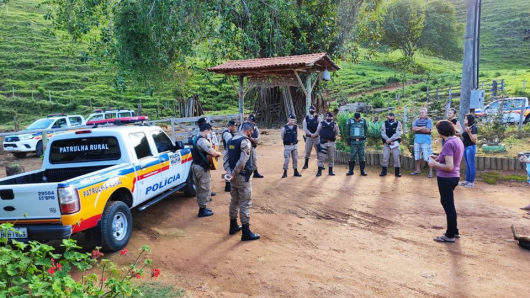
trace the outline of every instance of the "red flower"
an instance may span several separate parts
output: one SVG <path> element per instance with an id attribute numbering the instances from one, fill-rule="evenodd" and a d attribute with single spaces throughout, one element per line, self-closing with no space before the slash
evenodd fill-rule
<path id="1" fill-rule="evenodd" d="M 50 267 L 47 271 L 47 272 L 52 275 L 56 272 L 55 271 L 54 267 Z"/>
<path id="2" fill-rule="evenodd" d="M 139 273 L 137 273 L 136 276 L 136 278 L 139 278 L 137 279 L 141 278 L 141 274 Z"/>
<path id="3" fill-rule="evenodd" d="M 61 271 L 62 267 L 63 266 L 59 263 L 58 262 L 56 266 L 58 271 Z"/>
<path id="4" fill-rule="evenodd" d="M 104 282 L 108 279 L 105 278 L 102 278 L 101 281 Z"/>
<path id="5" fill-rule="evenodd" d="M 156 268 L 152 268 L 151 273 L 151 277 L 155 277 L 156 278 L 160 275 L 161 271 L 161 270 Z"/>
<path id="6" fill-rule="evenodd" d="M 128 249 L 126 248 L 120 251 L 120 255 L 124 255 L 128 253 Z"/>
<path id="7" fill-rule="evenodd" d="M 95 259 L 99 258 L 100 257 L 104 256 L 105 255 L 98 250 L 94 250 L 92 253 L 92 258 Z"/>

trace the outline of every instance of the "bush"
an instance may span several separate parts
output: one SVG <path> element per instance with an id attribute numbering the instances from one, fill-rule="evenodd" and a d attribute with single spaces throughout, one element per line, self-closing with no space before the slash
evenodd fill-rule
<path id="1" fill-rule="evenodd" d="M 399 78 L 392 76 L 393 77 L 388 77 L 387 79 L 387 83 L 390 84 L 400 83 L 400 82 Z"/>
<path id="2" fill-rule="evenodd" d="M 92 253 L 82 253 L 75 250 L 81 249 L 73 239 L 64 239 L 61 246 L 64 247 L 64 253 L 60 254 L 53 253 L 54 247 L 35 241 L 31 241 L 27 244 L 13 240 L 9 243 L 7 238 L 0 238 L 0 297 L 122 297 L 141 294 L 131 281 L 132 278 L 141 278 L 147 266 L 151 266 L 151 259 L 146 259 L 140 262 L 141 257 L 150 251 L 149 247 L 143 246 L 135 260 L 129 267 L 122 269 L 125 274 L 121 274 L 113 263 L 105 259 L 97 260 L 104 255 L 97 247 Z M 13 224 L 5 223 L 0 225 L 0 230 L 15 232 Z M 71 271 L 75 269 L 83 273 L 81 278 L 77 281 L 72 278 Z M 155 268 L 150 268 L 151 277 L 158 277 L 160 270 Z M 126 255 L 129 251 L 125 249 L 120 252 L 120 255 Z M 88 271 L 94 268 L 98 270 Z"/>

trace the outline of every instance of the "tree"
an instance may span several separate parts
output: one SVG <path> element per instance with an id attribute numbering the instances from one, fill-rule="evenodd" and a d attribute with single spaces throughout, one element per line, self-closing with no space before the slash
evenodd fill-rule
<path id="1" fill-rule="evenodd" d="M 405 57 L 413 57 L 419 46 L 425 22 L 425 12 L 424 5 L 422 0 L 391 0 L 384 5 L 380 20 L 381 26 L 384 32 L 381 39 L 381 43 L 391 48 L 400 50 Z"/>
<path id="2" fill-rule="evenodd" d="M 377 22 L 383 31 L 380 42 L 381 44 L 389 47 L 394 50 L 400 50 L 405 57 L 414 57 L 415 53 L 419 50 L 446 58 L 457 59 L 461 56 L 461 48 L 459 44 L 460 34 L 462 27 L 456 21 L 454 5 L 444 0 L 436 0 L 430 1 L 425 4 L 423 0 L 391 0 L 382 6 L 380 16 Z"/>
<path id="3" fill-rule="evenodd" d="M 463 25 L 456 22 L 455 9 L 454 5 L 444 0 L 434 0 L 427 2 L 425 12 L 425 24 L 420 41 L 420 46 L 423 51 L 451 60 L 460 60 L 462 56 L 463 51 L 461 42 L 463 34 Z"/>

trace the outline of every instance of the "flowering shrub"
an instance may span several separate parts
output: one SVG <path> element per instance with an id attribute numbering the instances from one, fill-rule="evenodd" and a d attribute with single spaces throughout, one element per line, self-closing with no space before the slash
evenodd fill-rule
<path id="1" fill-rule="evenodd" d="M 132 278 L 140 278 L 144 273 L 145 268 L 152 265 L 150 259 L 145 258 L 150 251 L 149 246 L 143 246 L 132 264 L 128 267 L 118 270 L 112 262 L 106 259 L 101 259 L 104 255 L 98 246 L 92 253 L 84 253 L 76 251 L 80 248 L 73 239 L 64 239 L 61 246 L 66 250 L 61 254 L 56 254 L 53 247 L 36 241 L 31 241 L 27 244 L 12 239 L 9 243 L 7 238 L 0 238 L 0 297 L 122 297 L 141 294 L 131 281 Z M 160 274 L 160 270 L 156 268 L 151 268 L 151 277 L 156 279 Z M 0 230 L 13 230 L 13 224 L 0 224 Z M 74 269 L 81 273 L 81 277 L 77 281 L 70 275 Z M 128 250 L 124 249 L 120 252 L 121 256 L 128 254 Z"/>

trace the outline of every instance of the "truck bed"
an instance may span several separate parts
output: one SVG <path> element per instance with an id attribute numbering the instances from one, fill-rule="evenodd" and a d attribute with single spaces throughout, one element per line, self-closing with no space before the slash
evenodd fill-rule
<path id="1" fill-rule="evenodd" d="M 61 182 L 109 167 L 112 165 L 103 165 L 99 166 L 76 168 L 53 169 L 33 171 L 28 173 L 6 178 L 0 180 L 0 185 L 16 185 L 29 184 L 46 183 Z"/>

